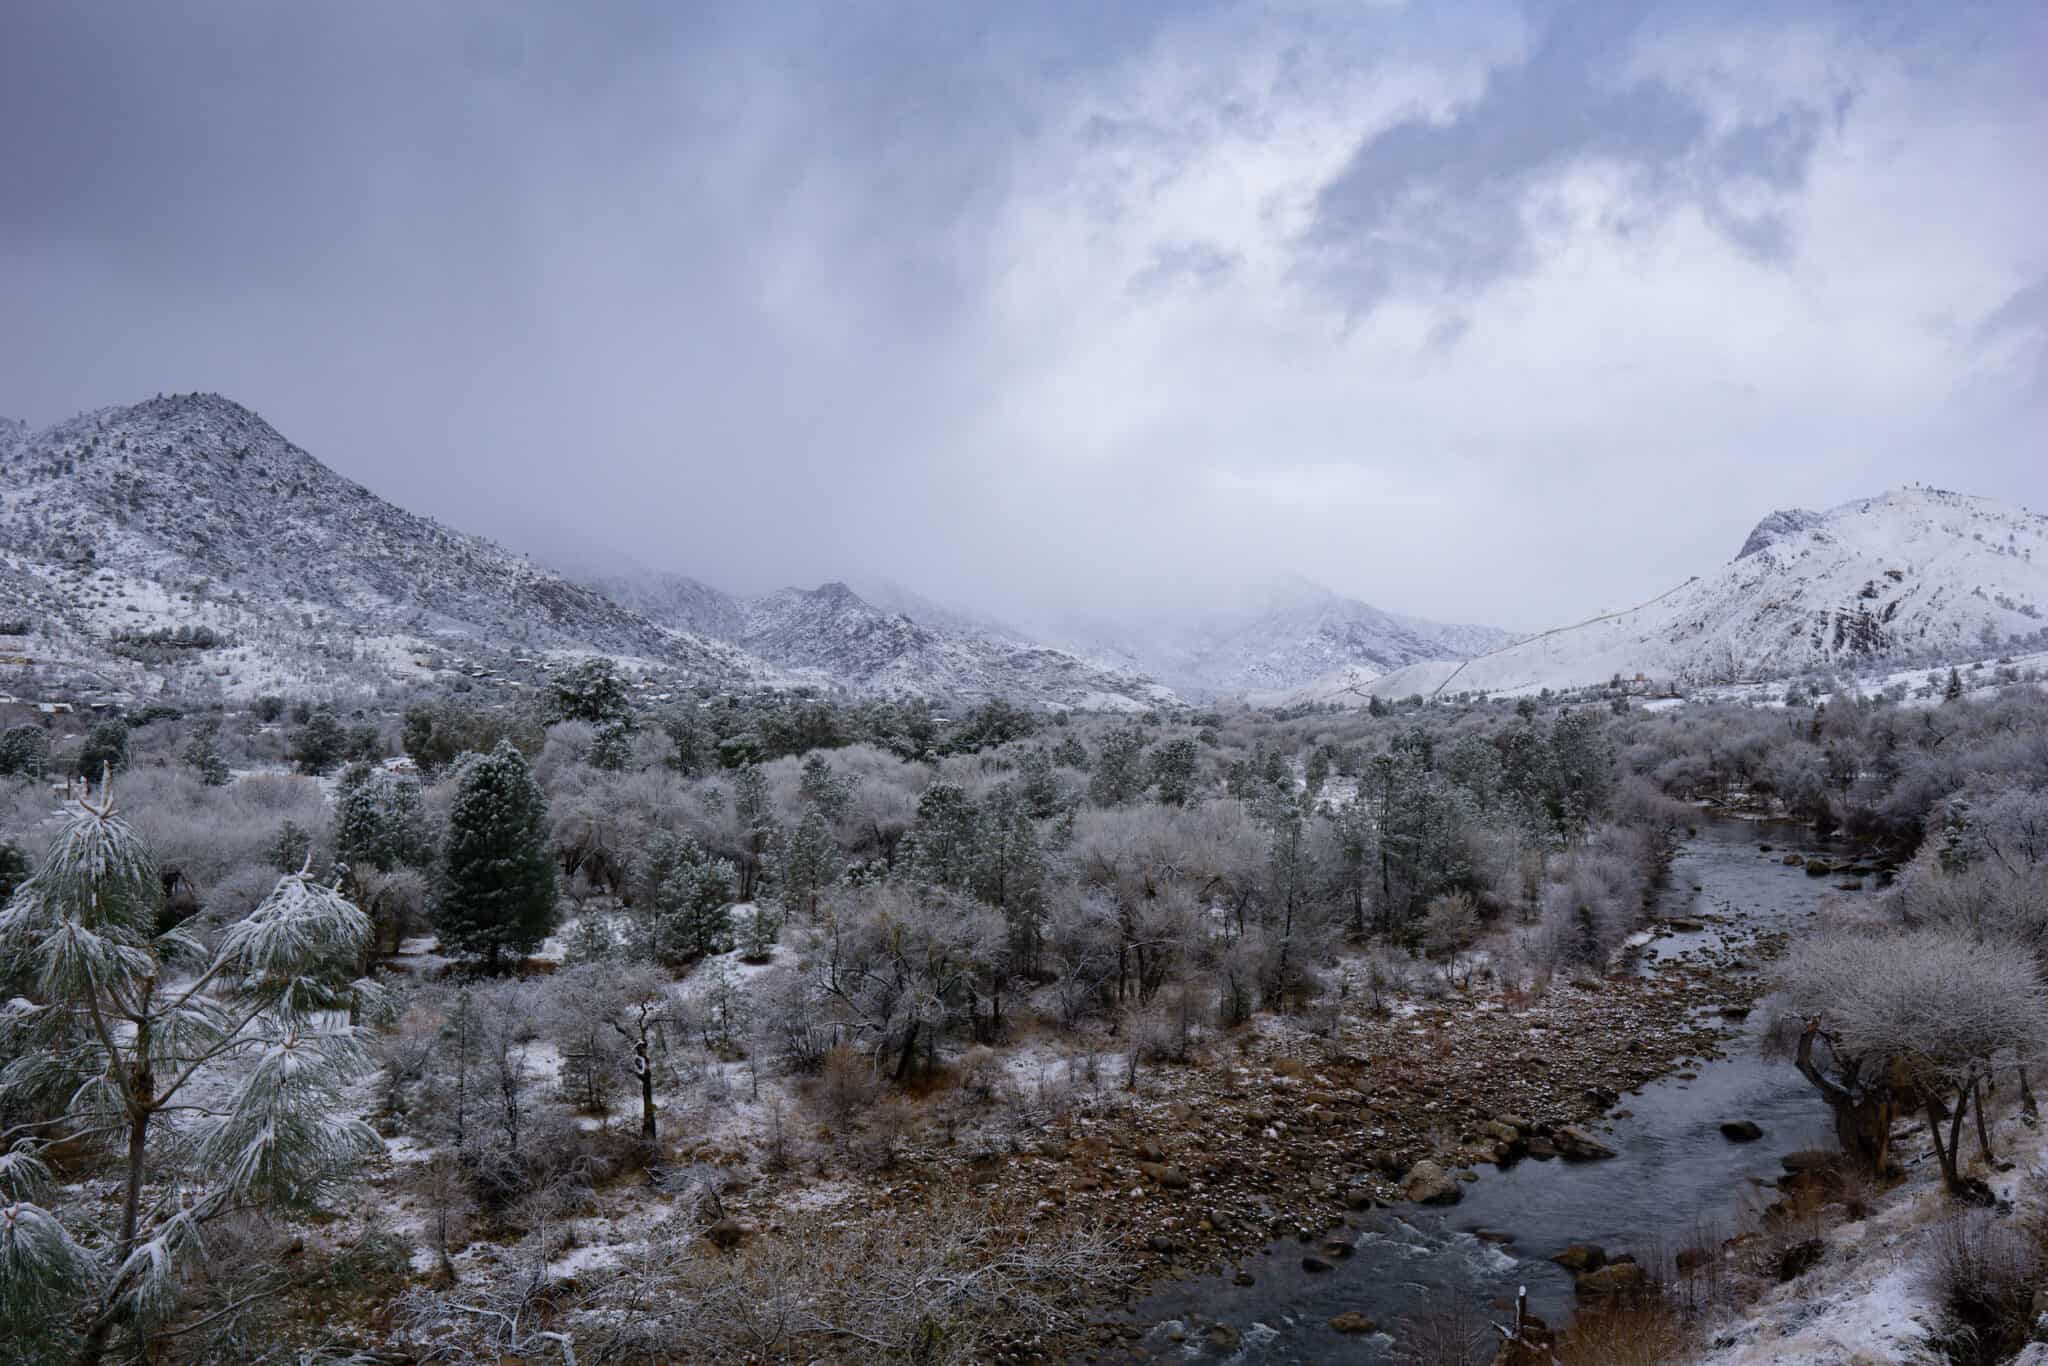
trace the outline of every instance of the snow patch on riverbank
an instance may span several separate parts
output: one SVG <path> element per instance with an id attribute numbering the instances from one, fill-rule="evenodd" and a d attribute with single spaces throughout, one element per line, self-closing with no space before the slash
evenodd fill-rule
<path id="1" fill-rule="evenodd" d="M 1828 1230 L 1824 1259 L 1807 1275 L 1773 1290 L 1738 1319 L 1708 1332 L 1714 1348 L 1700 1360 L 1700 1366 L 1883 1366 L 1940 1362 L 1926 1343 L 1941 1314 L 1925 1274 L 1934 1254 L 1933 1241 L 1943 1221 L 1961 1207 L 1941 1190 L 1938 1165 L 1929 1154 L 1914 1162 L 1907 1182 L 1880 1200 L 1870 1217 Z M 2003 1207 L 2030 1200 L 2023 1177 L 2048 1161 L 2048 1133 L 2007 1118 L 1993 1133 L 1998 1153 L 2015 1164 L 2011 1172 L 1986 1174 Z"/>

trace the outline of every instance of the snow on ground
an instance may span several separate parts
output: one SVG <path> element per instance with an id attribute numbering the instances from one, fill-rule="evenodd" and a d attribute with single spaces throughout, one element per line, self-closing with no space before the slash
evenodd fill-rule
<path id="1" fill-rule="evenodd" d="M 1940 1189 L 1938 1164 L 1928 1155 L 1919 1158 L 1904 1186 L 1881 1198 L 1868 1218 L 1844 1224 L 1825 1232 L 1826 1254 L 1812 1272 L 1774 1290 L 1739 1319 L 1712 1327 L 1709 1336 L 1717 1345 L 1699 1366 L 1870 1366 L 1939 1361 L 1924 1347 L 1927 1333 L 1940 1317 L 1923 1272 L 1942 1221 L 1961 1208 Z M 1994 1128 L 1994 1147 L 2015 1166 L 2012 1172 L 1992 1174 L 1991 1185 L 2002 1202 L 2022 1199 L 2025 1175 L 2048 1159 L 2048 1130 L 2029 1129 L 2009 1117 Z M 1925 1136 L 1897 1145 L 1908 1160 L 1915 1145 L 1925 1143 Z"/>

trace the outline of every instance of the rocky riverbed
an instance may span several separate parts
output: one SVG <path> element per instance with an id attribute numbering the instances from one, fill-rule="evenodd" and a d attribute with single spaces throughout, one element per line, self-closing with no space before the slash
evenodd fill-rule
<path id="1" fill-rule="evenodd" d="M 909 1133 L 881 1171 L 831 1171 L 833 1217 L 933 1209 L 968 1200 L 993 1227 L 1054 1229 L 1079 1222 L 1113 1235 L 1123 1254 L 1118 1274 L 1102 1284 L 1073 1287 L 1075 1299 L 1107 1309 L 1186 1278 L 1219 1275 L 1242 1284 L 1285 1262 L 1289 1276 L 1338 1270 L 1373 1224 L 1405 1211 L 1459 1202 L 1484 1174 L 1516 1166 L 1585 1163 L 1594 1179 L 1643 1087 L 1661 1077 L 1686 1087 L 1738 1037 L 1764 983 L 1756 969 L 1782 945 L 1786 924 L 1681 884 L 1663 899 L 1635 970 L 1511 991 L 1495 981 L 1398 1000 L 1379 1014 L 1354 1001 L 1315 1033 L 1305 1021 L 1268 1018 L 1201 1044 L 1185 1063 L 1143 1064 L 1134 1089 L 1114 1067 L 1094 1085 L 1065 1087 L 1058 1101 Z M 1107 1312 L 1091 1329 L 1012 1343 L 1015 1360 L 1137 1354 L 1152 1324 Z M 736 1219 L 772 1233 L 782 1208 L 815 1203 L 822 1168 L 756 1178 L 727 1194 Z M 1716 821 L 1712 842 L 1719 858 L 1744 860 L 1763 880 L 1796 883 L 1811 898 L 1826 887 L 1761 847 L 1754 829 Z M 1211 1323 L 1198 1330 L 1223 1350 L 1243 1327 Z M 1335 1331 L 1369 1335 L 1380 1328 L 1360 1312 Z"/>

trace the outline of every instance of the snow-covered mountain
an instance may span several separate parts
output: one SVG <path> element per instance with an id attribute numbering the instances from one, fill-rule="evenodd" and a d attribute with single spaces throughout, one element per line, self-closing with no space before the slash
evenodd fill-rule
<path id="1" fill-rule="evenodd" d="M 386 682 L 459 666 L 470 672 L 553 653 L 608 652 L 686 682 L 724 686 L 809 684 L 867 693 L 1001 695 L 1025 702 L 1133 708 L 1171 697 L 1145 680 L 1040 648 L 958 639 L 868 606 L 842 587 L 780 593 L 746 604 L 679 576 L 621 578 L 601 591 L 569 580 L 501 547 L 402 510 L 327 468 L 247 409 L 219 396 L 190 394 L 92 412 L 33 434 L 17 421 L 0 424 L 0 659 L 136 692 L 216 690 L 233 697 L 278 690 L 365 693 Z"/>
<path id="2" fill-rule="evenodd" d="M 1177 701 L 1173 693 L 1134 671 L 1091 663 L 1071 654 L 983 628 L 963 618 L 949 627 L 878 607 L 838 581 L 811 590 L 787 588 L 751 600 L 727 595 L 694 580 L 671 574 L 614 572 L 588 582 L 661 624 L 692 630 L 730 644 L 794 680 L 836 684 L 867 693 L 940 697 L 1002 696 L 1089 709 L 1137 709 Z"/>
<path id="3" fill-rule="evenodd" d="M 1913 486 L 1825 511 L 1775 511 L 1758 523 L 1733 560 L 1631 609 L 1538 634 L 1460 663 L 1424 663 L 1373 679 L 1327 678 L 1294 693 L 1294 700 L 1341 700 L 1471 691 L 1510 694 L 1593 685 L 1619 677 L 1662 685 L 1720 684 L 1816 669 L 1960 657 L 2036 638 L 2048 621 L 2048 518 L 1987 499 Z"/>
<path id="4" fill-rule="evenodd" d="M 1441 624 L 1387 612 L 1297 577 L 1280 577 L 1251 584 L 1223 601 L 1133 616 L 1060 621 L 1044 628 L 1049 637 L 1078 653 L 1139 669 L 1190 696 L 1266 695 L 1300 687 L 1337 672 L 1367 679 L 1426 660 L 1458 660 L 1509 641 L 1509 633 L 1490 627 Z"/>

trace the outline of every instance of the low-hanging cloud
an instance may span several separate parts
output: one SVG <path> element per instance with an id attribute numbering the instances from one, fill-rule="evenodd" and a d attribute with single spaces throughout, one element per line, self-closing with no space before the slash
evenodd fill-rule
<path id="1" fill-rule="evenodd" d="M 41 422 L 162 391 L 217 389 L 255 407 L 311 452 L 397 502 L 546 555 L 622 555 L 742 590 L 865 577 L 1029 617 L 1064 603 L 1175 603 L 1290 572 L 1410 613 L 1531 627 L 1651 593 L 1734 552 L 1749 524 L 1774 506 L 1833 503 L 1916 478 L 2039 504 L 2048 493 L 2039 232 L 2048 17 L 2021 3 L 1870 13 L 1852 3 L 1743 8 L 1551 3 L 1457 8 L 1264 3 L 1190 5 L 621 5 L 77 6 L 34 0 L 9 10 L 0 56 L 0 410 Z"/>

